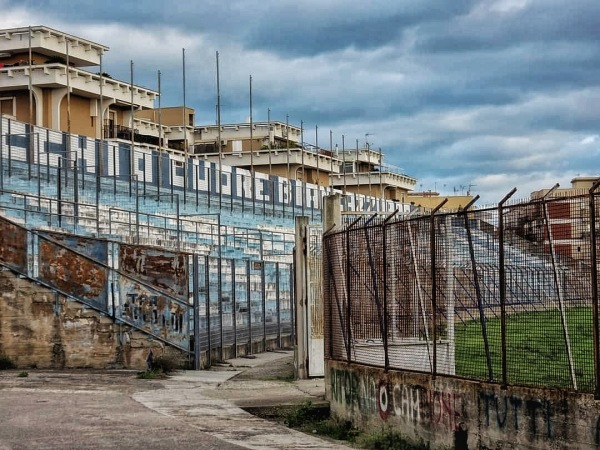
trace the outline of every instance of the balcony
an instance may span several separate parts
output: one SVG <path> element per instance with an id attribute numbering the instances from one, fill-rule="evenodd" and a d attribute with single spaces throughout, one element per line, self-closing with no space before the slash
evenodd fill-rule
<path id="1" fill-rule="evenodd" d="M 118 139 L 128 141 L 130 142 L 132 139 L 132 128 L 126 127 L 119 125 L 112 126 L 104 126 L 104 139 Z M 133 141 L 137 143 L 159 146 L 159 138 L 155 136 L 140 134 L 138 130 L 133 130 Z"/>

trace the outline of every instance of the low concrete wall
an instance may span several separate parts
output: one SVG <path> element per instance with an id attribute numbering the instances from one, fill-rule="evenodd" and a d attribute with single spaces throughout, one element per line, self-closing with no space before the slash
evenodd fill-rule
<path id="1" fill-rule="evenodd" d="M 459 450 L 478 449 L 600 449 L 600 403 L 594 400 L 593 395 L 557 390 L 513 387 L 503 390 L 496 384 L 472 382 L 455 378 L 438 376 L 435 380 L 430 375 L 406 372 L 397 372 L 334 361 L 326 361 L 326 397 L 330 401 L 332 414 L 341 419 L 352 421 L 357 428 L 373 430 L 391 427 L 416 442 L 422 440 L 429 443 L 433 449 L 452 448 Z"/>
<path id="2" fill-rule="evenodd" d="M 0 354 L 9 358 L 21 368 L 115 368 L 144 369 L 146 365 L 146 358 L 151 347 L 156 358 L 167 352 L 177 351 L 173 349 L 165 349 L 162 343 L 153 340 L 125 325 L 118 325 L 110 318 L 77 302 L 71 300 L 31 281 L 19 277 L 9 270 L 0 270 Z M 176 357 L 181 355 L 170 355 Z"/>

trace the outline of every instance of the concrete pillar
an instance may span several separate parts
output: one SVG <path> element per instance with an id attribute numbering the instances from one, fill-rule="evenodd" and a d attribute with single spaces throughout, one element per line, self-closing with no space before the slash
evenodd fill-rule
<path id="1" fill-rule="evenodd" d="M 327 232 L 334 228 L 339 228 L 342 226 L 341 215 L 341 195 L 338 193 L 334 193 L 329 195 L 324 198 L 323 223 L 323 232 Z"/>
<path id="2" fill-rule="evenodd" d="M 307 302 L 308 298 L 307 262 L 308 230 L 309 218 L 305 216 L 297 216 L 295 227 L 295 241 L 294 264 L 295 275 L 294 280 L 295 301 L 296 305 L 296 334 L 295 361 L 296 379 L 308 379 L 308 306 Z"/>
<path id="3" fill-rule="evenodd" d="M 61 130 L 61 118 L 60 109 L 62 100 L 66 96 L 67 92 L 67 88 L 63 88 L 59 89 L 55 89 L 51 91 L 51 114 L 49 124 L 49 128 L 55 130 Z"/>

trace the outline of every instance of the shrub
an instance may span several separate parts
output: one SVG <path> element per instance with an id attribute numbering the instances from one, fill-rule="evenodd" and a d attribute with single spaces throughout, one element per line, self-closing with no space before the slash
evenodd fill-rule
<path id="1" fill-rule="evenodd" d="M 8 357 L 3 355 L 0 355 L 0 370 L 5 370 L 17 368 L 14 362 Z"/>

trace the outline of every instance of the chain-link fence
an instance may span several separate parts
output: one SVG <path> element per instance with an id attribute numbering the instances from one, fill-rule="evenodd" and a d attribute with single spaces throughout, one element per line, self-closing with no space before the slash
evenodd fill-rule
<path id="1" fill-rule="evenodd" d="M 513 385 L 555 387 L 599 393 L 598 268 L 598 240 L 596 236 L 600 206 L 597 182 L 587 194 L 567 197 L 545 197 L 530 201 L 507 204 L 501 202 L 497 207 L 421 216 L 356 219 L 341 230 L 325 233 L 323 240 L 325 354 L 327 358 L 393 369 L 417 371 Z"/>

